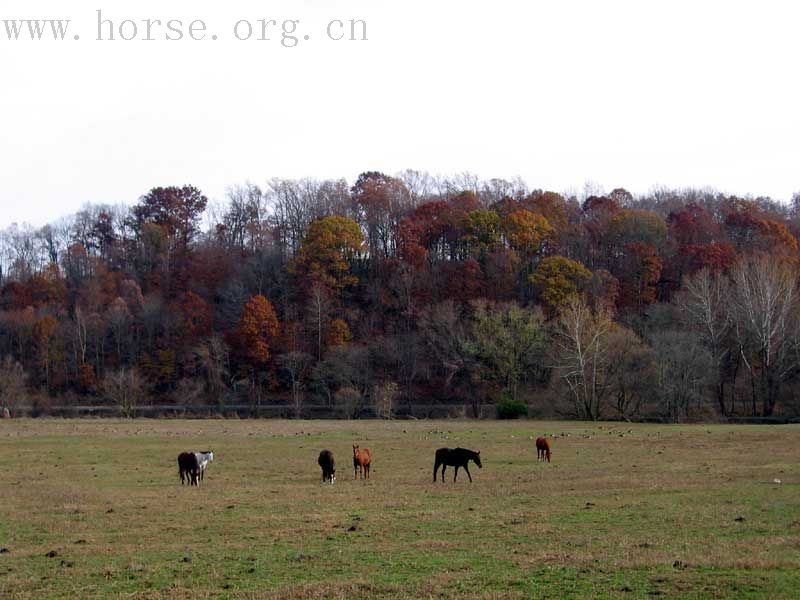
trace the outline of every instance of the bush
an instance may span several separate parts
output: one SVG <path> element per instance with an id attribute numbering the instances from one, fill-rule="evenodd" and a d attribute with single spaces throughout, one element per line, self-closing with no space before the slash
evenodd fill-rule
<path id="1" fill-rule="evenodd" d="M 519 400 L 505 399 L 500 402 L 496 405 L 497 417 L 499 419 L 517 419 L 528 415 L 528 409 L 527 404 Z"/>

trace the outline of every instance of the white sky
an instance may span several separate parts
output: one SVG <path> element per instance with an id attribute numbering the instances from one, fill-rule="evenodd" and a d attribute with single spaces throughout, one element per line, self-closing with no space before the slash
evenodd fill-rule
<path id="1" fill-rule="evenodd" d="M 729 193 L 770 195 L 787 201 L 800 187 L 800 118 L 797 33 L 800 11 L 790 1 L 578 0 L 434 0 L 155 1 L 5 0 L 0 5 L 0 226 L 26 221 L 38 225 L 74 211 L 87 202 L 131 203 L 153 186 L 192 183 L 213 199 L 223 199 L 226 187 L 248 180 L 260 184 L 272 177 L 355 177 L 364 169 L 393 173 L 408 168 L 447 174 L 469 170 L 483 177 L 522 177 L 533 187 L 560 190 L 580 187 L 588 180 L 641 193 L 655 186 L 713 186 Z M 204 19 L 217 41 L 96 42 L 96 8 L 118 23 L 125 19 Z M 237 19 L 301 19 L 300 32 L 312 38 L 292 49 L 282 48 L 278 40 L 241 42 L 232 38 Z M 7 41 L 2 19 L 69 18 L 81 41 L 49 42 Z M 334 19 L 362 18 L 368 22 L 368 42 L 324 41 L 325 24 Z"/>

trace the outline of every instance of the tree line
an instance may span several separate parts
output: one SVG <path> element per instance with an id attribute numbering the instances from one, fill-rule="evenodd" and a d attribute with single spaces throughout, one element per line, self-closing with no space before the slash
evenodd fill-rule
<path id="1" fill-rule="evenodd" d="M 128 415 L 144 404 L 242 406 L 284 405 L 295 416 L 306 416 L 308 406 L 322 407 L 331 417 L 414 415 L 416 405 L 460 407 L 466 415 L 523 414 L 559 417 L 685 420 L 743 416 L 794 416 L 800 408 L 800 334 L 798 236 L 800 229 L 800 194 L 788 206 L 767 198 L 740 198 L 709 190 L 657 190 L 637 198 L 621 187 L 608 193 L 588 187 L 582 194 L 531 190 L 522 181 L 482 180 L 468 174 L 446 179 L 407 170 L 394 176 L 366 171 L 354 182 L 274 179 L 264 187 L 246 184 L 230 188 L 225 201 L 213 204 L 193 185 L 153 188 L 132 205 L 92 205 L 41 228 L 11 226 L 0 234 L 0 403 L 14 412 L 26 408 L 44 414 L 53 405 L 112 404 Z"/>

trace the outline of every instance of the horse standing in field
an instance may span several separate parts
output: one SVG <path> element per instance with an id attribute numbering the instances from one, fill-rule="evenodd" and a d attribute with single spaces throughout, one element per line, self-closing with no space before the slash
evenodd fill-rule
<path id="1" fill-rule="evenodd" d="M 200 480 L 202 481 L 204 478 L 204 472 L 208 466 L 210 462 L 214 461 L 214 456 L 213 451 L 204 451 L 200 452 L 195 453 L 197 457 L 200 471 Z"/>
<path id="2" fill-rule="evenodd" d="M 551 448 L 550 443 L 548 439 L 544 437 L 540 437 L 536 439 L 537 457 L 538 460 L 545 460 L 549 463 L 551 459 Z"/>
<path id="3" fill-rule="evenodd" d="M 200 470 L 200 462 L 199 464 L 197 453 L 191 452 L 182 452 L 178 457 L 179 472 L 182 485 L 185 484 L 199 486 Z"/>
<path id="4" fill-rule="evenodd" d="M 437 476 L 437 471 L 440 465 L 442 466 L 441 475 L 442 482 L 444 482 L 445 471 L 447 466 L 451 466 L 455 467 L 454 482 L 456 481 L 459 467 L 463 467 L 467 474 L 471 484 L 472 480 L 468 467 L 468 463 L 471 459 L 479 468 L 483 468 L 480 457 L 480 452 L 462 448 L 439 448 L 435 454 L 435 464 L 433 474 L 433 481 L 436 482 Z"/>
<path id="5" fill-rule="evenodd" d="M 360 471 L 364 480 L 369 479 L 371 462 L 372 460 L 372 452 L 367 448 L 362 450 L 359 445 L 353 445 L 354 478 L 357 479 Z"/>
<path id="6" fill-rule="evenodd" d="M 332 452 L 328 450 L 322 450 L 318 458 L 318 463 L 322 470 L 322 479 L 323 483 L 329 481 L 332 485 L 335 480 L 335 460 Z"/>

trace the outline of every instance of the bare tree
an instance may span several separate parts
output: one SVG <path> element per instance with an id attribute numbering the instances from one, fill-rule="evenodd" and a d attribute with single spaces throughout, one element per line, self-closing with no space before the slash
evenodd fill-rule
<path id="1" fill-rule="evenodd" d="M 307 353 L 296 351 L 292 351 L 278 357 L 277 362 L 281 368 L 289 375 L 291 384 L 292 396 L 292 405 L 296 419 L 302 416 L 302 410 L 306 380 L 313 362 L 313 357 Z"/>
<path id="2" fill-rule="evenodd" d="M 757 255 L 742 260 L 733 271 L 734 292 L 731 296 L 732 302 L 733 323 L 741 355 L 753 381 L 752 411 L 754 415 L 758 413 L 757 405 L 760 399 L 762 416 L 772 416 L 782 383 L 798 368 L 798 339 L 800 332 L 798 314 L 798 288 L 797 275 L 790 266 L 779 258 L 762 255 Z"/>
<path id="3" fill-rule="evenodd" d="M 642 406 L 651 389 L 653 354 L 651 348 L 641 340 L 635 332 L 623 326 L 615 325 L 610 332 L 607 344 L 610 356 L 607 367 L 612 385 L 613 407 L 617 413 L 617 417 L 624 420 L 629 420 L 639 415 Z"/>
<path id="4" fill-rule="evenodd" d="M 15 360 L 10 355 L 6 355 L 0 362 L 0 405 L 3 409 L 7 409 L 12 416 L 15 409 L 27 397 L 26 388 L 27 376 L 21 364 Z"/>
<path id="5" fill-rule="evenodd" d="M 464 368 L 467 360 L 466 353 L 460 341 L 464 337 L 460 311 L 454 302 L 448 300 L 424 311 L 420 317 L 419 326 L 423 340 L 445 376 L 445 386 L 449 386 L 456 374 Z"/>
<path id="6" fill-rule="evenodd" d="M 396 399 L 398 395 L 399 389 L 398 385 L 393 381 L 388 381 L 374 386 L 372 393 L 372 402 L 377 416 L 384 419 L 392 419 L 394 414 L 394 408 Z"/>
<path id="7" fill-rule="evenodd" d="M 689 417 L 692 406 L 701 404 L 704 396 L 704 389 L 711 378 L 712 360 L 710 353 L 703 343 L 692 332 L 666 331 L 653 335 L 653 347 L 656 358 L 655 363 L 657 374 L 657 391 L 661 401 L 661 409 L 670 420 L 677 422 L 682 417 Z"/>
<path id="8" fill-rule="evenodd" d="M 330 294 L 326 288 L 316 281 L 312 286 L 309 292 L 307 311 L 309 322 L 315 337 L 315 343 L 317 351 L 317 360 L 321 360 L 322 356 L 323 341 L 330 317 L 331 305 Z"/>
<path id="9" fill-rule="evenodd" d="M 218 404 L 222 405 L 225 394 L 229 388 L 229 350 L 221 335 L 213 335 L 208 341 L 199 346 L 195 352 L 200 368 L 205 374 L 207 390 Z"/>
<path id="10" fill-rule="evenodd" d="M 369 349 L 364 347 L 352 345 L 347 345 L 330 348 L 323 359 L 313 368 L 313 382 L 316 388 L 331 401 L 347 400 L 347 404 L 352 410 L 347 416 L 352 418 L 357 416 L 364 405 L 372 378 L 372 372 L 370 366 L 371 359 Z M 339 392 L 345 393 L 343 397 Z"/>
<path id="11" fill-rule="evenodd" d="M 172 395 L 175 400 L 175 404 L 183 406 L 185 412 L 188 407 L 200 404 L 204 399 L 204 385 L 202 381 L 191 377 L 183 377 L 178 382 Z"/>
<path id="12" fill-rule="evenodd" d="M 108 373 L 102 380 L 102 391 L 106 398 L 119 408 L 122 415 L 127 418 L 133 417 L 136 409 L 146 398 L 146 391 L 142 378 L 136 368 L 124 368 Z"/>
<path id="13" fill-rule="evenodd" d="M 551 350 L 554 361 L 554 368 L 569 390 L 577 417 L 595 420 L 602 416 L 612 385 L 613 379 L 608 372 L 612 357 L 609 348 L 608 340 L 614 325 L 610 315 L 604 310 L 593 312 L 581 298 L 569 301 L 554 325 Z"/>
<path id="14" fill-rule="evenodd" d="M 726 414 L 725 395 L 725 379 L 722 372 L 724 363 L 729 359 L 730 350 L 727 341 L 731 329 L 730 296 L 731 292 L 728 279 L 720 274 L 712 274 L 705 268 L 684 280 L 684 290 L 678 297 L 677 302 L 686 323 L 696 331 L 708 351 L 715 374 L 714 378 L 717 400 L 721 416 Z"/>

